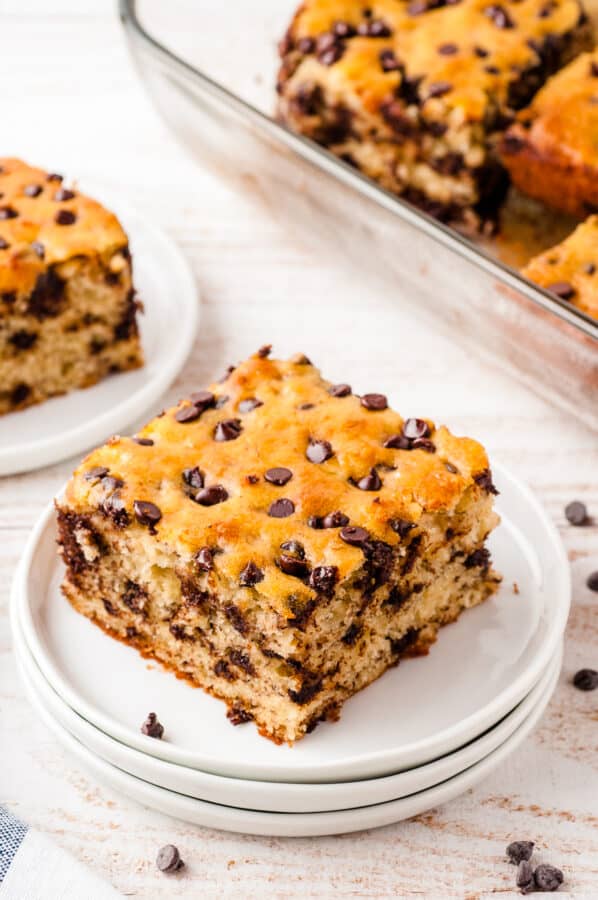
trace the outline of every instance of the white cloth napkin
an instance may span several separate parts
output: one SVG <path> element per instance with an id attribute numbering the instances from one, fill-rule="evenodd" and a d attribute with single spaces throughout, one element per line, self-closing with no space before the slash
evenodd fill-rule
<path id="1" fill-rule="evenodd" d="M 0 900 L 118 900 L 122 895 L 42 834 L 30 829 L 0 806 Z"/>

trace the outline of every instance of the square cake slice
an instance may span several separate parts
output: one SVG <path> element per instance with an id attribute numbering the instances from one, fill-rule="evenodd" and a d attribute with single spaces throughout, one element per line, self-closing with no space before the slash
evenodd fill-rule
<path id="1" fill-rule="evenodd" d="M 520 113 L 517 120 L 506 133 L 501 145 L 502 159 L 509 172 L 513 182 L 521 191 L 555 209 L 582 219 L 591 213 L 598 212 L 598 51 L 581 55 L 549 80 L 536 96 L 530 106 Z"/>
<path id="2" fill-rule="evenodd" d="M 598 215 L 593 215 L 581 224 L 564 241 L 532 259 L 522 271 L 523 275 L 532 281 L 570 303 L 588 315 L 598 319 Z"/>
<path id="3" fill-rule="evenodd" d="M 508 183 L 496 151 L 496 139 L 513 119 L 514 111 L 526 105 L 549 75 L 591 44 L 591 27 L 578 0 L 526 0 L 502 4 L 483 0 L 382 0 L 364 3 L 357 0 L 303 0 L 280 47 L 282 62 L 278 80 L 279 118 L 292 129 L 315 140 L 387 188 L 440 218 L 475 230 L 483 220 L 494 216 Z"/>
<path id="4" fill-rule="evenodd" d="M 402 419 L 379 393 L 354 394 L 348 384 L 330 384 L 303 355 L 288 361 L 271 360 L 267 346 L 215 383 L 152 420 L 136 437 L 115 437 L 88 456 L 75 473 L 57 507 L 60 540 L 66 571 L 62 589 L 74 607 L 111 635 L 125 641 L 226 702 L 234 725 L 253 719 L 262 734 L 278 742 L 297 742 L 321 720 L 336 718 L 344 701 L 398 662 L 402 655 L 425 653 L 442 626 L 493 594 L 499 581 L 484 542 L 499 520 L 493 509 L 494 488 L 485 451 L 478 443 L 418 418 Z"/>
<path id="5" fill-rule="evenodd" d="M 63 185 L 61 176 L 32 167 L 16 159 L 0 158 L 0 414 L 20 409 L 71 390 L 92 385 L 110 373 L 139 367 L 143 361 L 136 322 L 137 304 L 132 283 L 131 262 L 127 237 L 115 216 L 98 203 Z"/>

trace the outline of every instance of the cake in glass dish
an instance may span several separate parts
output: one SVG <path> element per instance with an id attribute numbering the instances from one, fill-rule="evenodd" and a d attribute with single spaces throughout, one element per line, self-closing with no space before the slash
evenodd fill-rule
<path id="1" fill-rule="evenodd" d="M 92 385 L 111 373 L 136 368 L 144 363 L 136 320 L 138 306 L 132 281 L 132 268 L 127 237 L 115 215 L 74 188 L 66 187 L 61 176 L 28 165 L 18 159 L 0 158 L 0 415 L 38 403 L 50 397 Z"/>
<path id="2" fill-rule="evenodd" d="M 593 215 L 580 225 L 565 240 L 529 261 L 522 271 L 524 276 L 572 305 L 588 315 L 598 319 L 598 215 Z"/>
<path id="3" fill-rule="evenodd" d="M 502 4 L 481 0 L 378 0 L 372 4 L 348 0 L 304 0 L 279 47 L 282 59 L 278 80 L 278 115 L 291 129 L 318 142 L 394 193 L 401 195 L 440 219 L 475 230 L 487 219 L 494 218 L 509 181 L 496 153 L 496 140 L 513 119 L 515 111 L 527 104 L 549 75 L 593 43 L 587 16 L 577 0 L 527 0 Z"/>
<path id="4" fill-rule="evenodd" d="M 522 192 L 558 211 L 583 219 L 590 214 L 598 212 L 598 51 L 581 55 L 549 80 L 527 108 L 520 113 L 516 122 L 507 130 L 501 145 L 502 158 L 513 182 Z"/>
<path id="5" fill-rule="evenodd" d="M 128 643 L 226 702 L 233 724 L 253 720 L 261 734 L 278 742 L 296 742 L 323 720 L 337 719 L 342 703 L 408 654 L 426 654 L 441 627 L 494 594 L 501 579 L 492 568 L 486 539 L 499 520 L 492 507 L 495 491 L 485 450 L 475 440 L 459 437 L 423 418 L 402 418 L 379 392 L 356 395 L 348 384 L 330 384 L 303 355 L 287 361 L 272 360 L 266 346 L 206 390 L 199 390 L 151 421 L 135 437 L 114 437 L 80 464 L 57 505 L 61 549 L 66 568 L 62 591 L 74 607 L 114 637 Z"/>

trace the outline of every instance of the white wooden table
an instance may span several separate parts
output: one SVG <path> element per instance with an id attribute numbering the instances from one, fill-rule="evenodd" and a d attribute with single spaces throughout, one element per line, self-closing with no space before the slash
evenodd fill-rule
<path id="1" fill-rule="evenodd" d="M 598 566 L 598 527 L 573 528 L 564 521 L 563 508 L 570 499 L 584 499 L 598 520 L 598 438 L 497 371 L 488 370 L 444 338 L 427 332 L 401 308 L 400 298 L 375 296 L 365 280 L 313 254 L 245 198 L 239 198 L 185 157 L 154 113 L 129 62 L 110 0 L 0 0 L 1 154 L 18 155 L 53 170 L 105 178 L 178 241 L 194 268 L 203 297 L 203 319 L 193 356 L 167 397 L 172 401 L 264 343 L 273 342 L 277 355 L 305 351 L 334 380 L 350 380 L 357 390 L 383 391 L 407 414 L 429 415 L 484 441 L 491 452 L 533 487 L 562 531 L 572 565 L 575 588 L 562 677 L 554 699 L 537 730 L 511 759 L 476 789 L 448 805 L 396 826 L 342 837 L 295 840 L 243 837 L 189 826 L 146 810 L 85 776 L 36 718 L 23 695 L 12 656 L 7 607 L 10 579 L 28 532 L 41 509 L 71 471 L 74 460 L 0 482 L 0 801 L 109 880 L 125 895 L 143 897 L 466 897 L 513 896 L 514 869 L 503 861 L 504 846 L 513 838 L 535 839 L 546 859 L 563 867 L 570 897 L 598 898 L 598 695 L 578 693 L 569 683 L 575 669 L 598 664 L 597 598 L 584 585 L 586 575 Z M 168 841 L 177 844 L 188 865 L 182 874 L 167 881 L 153 867 L 157 848 Z"/>

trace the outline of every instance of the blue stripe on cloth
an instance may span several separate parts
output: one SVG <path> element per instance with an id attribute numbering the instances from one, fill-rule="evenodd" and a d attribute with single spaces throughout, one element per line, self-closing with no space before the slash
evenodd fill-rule
<path id="1" fill-rule="evenodd" d="M 0 883 L 3 881 L 14 858 L 29 828 L 23 823 L 11 815 L 4 807 L 0 806 Z"/>

